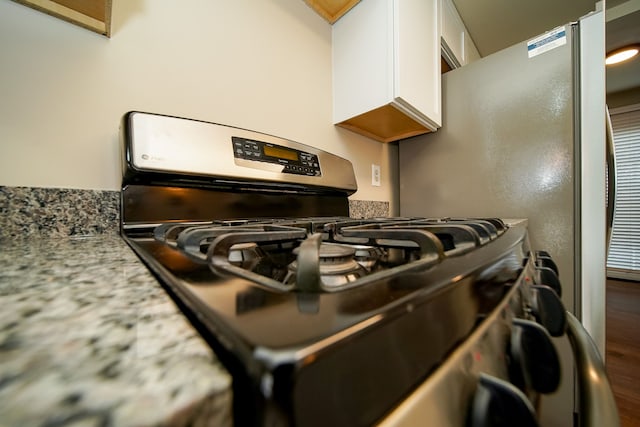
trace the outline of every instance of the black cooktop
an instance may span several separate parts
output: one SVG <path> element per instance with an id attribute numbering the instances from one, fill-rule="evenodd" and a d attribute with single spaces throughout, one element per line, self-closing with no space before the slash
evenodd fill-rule
<path id="1" fill-rule="evenodd" d="M 326 424 L 329 419 L 333 425 L 365 425 L 374 422 L 438 366 L 455 347 L 501 299 L 509 284 L 516 280 L 525 256 L 525 228 L 506 226 L 496 219 L 453 219 L 399 218 L 356 220 L 344 217 L 317 217 L 215 221 L 184 224 L 171 222 L 148 228 L 136 227 L 126 240 L 151 269 L 234 374 L 237 395 L 249 396 L 255 407 L 244 414 L 247 422 L 260 424 L 270 417 L 296 425 Z M 316 248 L 325 245 L 354 247 L 377 246 L 383 255 L 378 267 L 368 266 L 368 273 L 350 280 L 328 280 L 331 285 L 310 289 L 293 284 L 270 287 L 270 283 L 285 279 L 290 262 L 303 258 L 304 244 Z M 280 261 L 280 272 L 271 260 L 265 265 L 230 249 L 245 245 L 256 235 L 259 252 Z M 236 274 L 245 267 L 254 268 L 251 273 Z M 430 244 L 419 242 L 428 235 Z M 338 410 L 346 404 L 353 410 Z"/>

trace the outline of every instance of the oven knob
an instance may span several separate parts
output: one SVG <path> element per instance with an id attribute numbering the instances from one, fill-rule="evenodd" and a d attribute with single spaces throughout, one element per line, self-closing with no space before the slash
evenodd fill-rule
<path id="1" fill-rule="evenodd" d="M 554 271 L 554 272 L 557 276 L 559 275 L 559 271 L 557 266 L 555 263 L 552 259 L 553 258 L 547 257 L 537 256 L 536 259 L 536 266 L 549 268 Z"/>
<path id="2" fill-rule="evenodd" d="M 551 256 L 548 252 L 539 250 L 541 251 L 535 251 L 536 265 L 551 268 L 559 277 L 559 270 L 556 264 L 553 260 Z"/>
<path id="3" fill-rule="evenodd" d="M 561 371 L 559 359 L 556 349 L 546 329 L 537 323 L 522 319 L 514 319 L 509 350 L 510 358 L 509 372 L 512 382 L 518 387 L 526 391 L 531 390 L 541 393 L 552 393 L 558 388 L 561 378 Z"/>
<path id="4" fill-rule="evenodd" d="M 481 373 L 475 394 L 472 401 L 467 423 L 467 427 L 510 427 L 514 426 L 525 427 L 534 427 L 538 426 L 532 405 L 524 394 L 510 383 L 486 374 Z"/>
<path id="5" fill-rule="evenodd" d="M 551 267 L 536 266 L 535 268 L 537 273 L 538 278 L 537 283 L 548 286 L 556 292 L 558 296 L 562 296 L 562 290 L 560 281 L 557 275 Z"/>
<path id="6" fill-rule="evenodd" d="M 550 335 L 554 337 L 558 337 L 564 335 L 567 325 L 566 311 L 562 302 L 554 290 L 547 286 L 543 285 L 535 285 L 530 288 L 532 288 L 534 297 L 531 309 L 537 321 L 546 328 Z"/>

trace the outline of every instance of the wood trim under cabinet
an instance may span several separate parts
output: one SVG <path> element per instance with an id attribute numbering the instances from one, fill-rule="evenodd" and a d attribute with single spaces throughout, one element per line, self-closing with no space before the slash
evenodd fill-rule
<path id="1" fill-rule="evenodd" d="M 304 0 L 306 4 L 316 11 L 320 15 L 331 24 L 335 23 L 338 19 L 350 10 L 355 5 L 361 1 L 359 0 Z"/>
<path id="2" fill-rule="evenodd" d="M 453 69 L 445 59 L 445 58 L 441 56 L 441 74 L 443 74 L 452 70 Z"/>
<path id="3" fill-rule="evenodd" d="M 106 36 L 110 38 L 112 0 L 12 0 L 16 2 L 77 25 Z"/>
<path id="4" fill-rule="evenodd" d="M 406 115 L 390 104 L 388 104 L 336 124 L 336 126 L 342 127 L 365 136 L 381 142 L 391 142 L 431 132 L 431 130 Z"/>

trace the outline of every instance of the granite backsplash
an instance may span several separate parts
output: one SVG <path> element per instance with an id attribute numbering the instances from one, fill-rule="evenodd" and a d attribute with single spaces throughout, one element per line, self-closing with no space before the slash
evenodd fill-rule
<path id="1" fill-rule="evenodd" d="M 86 236 L 104 234 L 119 234 L 119 217 L 120 193 L 116 191 L 22 187 L 12 187 L 2 186 L 0 190 L 0 213 L 2 217 L 0 221 L 0 239 L 25 237 L 34 235 L 49 238 L 53 237 Z"/>
<path id="2" fill-rule="evenodd" d="M 35 235 L 49 238 L 53 237 L 86 236 L 105 234 L 119 234 L 120 191 L 23 187 L 0 186 L 0 239 L 16 238 Z M 349 200 L 350 217 L 355 218 L 389 217 L 390 206 L 389 202 L 373 201 Z"/>

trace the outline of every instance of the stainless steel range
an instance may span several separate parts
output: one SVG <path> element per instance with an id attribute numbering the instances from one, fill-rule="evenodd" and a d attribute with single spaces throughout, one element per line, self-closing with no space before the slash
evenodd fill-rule
<path id="1" fill-rule="evenodd" d="M 362 426 L 374 424 L 409 425 L 418 419 L 433 425 L 534 425 L 540 395 L 554 391 L 561 375 L 557 354 L 549 336 L 564 334 L 567 320 L 558 296 L 561 291 L 555 266 L 549 254 L 530 251 L 525 223 L 494 218 L 349 218 L 348 196 L 357 190 L 352 163 L 321 150 L 273 136 L 218 124 L 132 111 L 123 118 L 122 236 L 157 277 L 233 376 L 235 425 Z"/>

